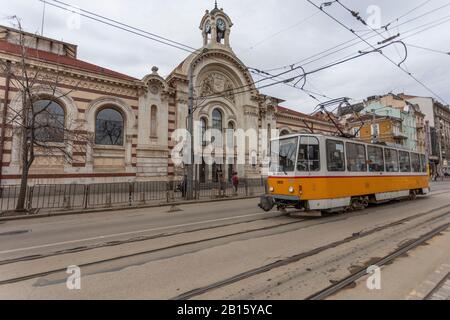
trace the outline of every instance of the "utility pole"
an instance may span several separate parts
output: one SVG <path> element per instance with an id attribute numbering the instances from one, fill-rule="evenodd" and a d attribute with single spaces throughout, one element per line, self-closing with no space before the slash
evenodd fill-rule
<path id="1" fill-rule="evenodd" d="M 193 63 L 195 62 L 195 58 L 194 61 L 190 64 L 188 72 L 189 89 L 188 96 L 189 94 L 188 101 L 188 130 L 190 141 L 190 147 L 189 156 L 190 162 L 188 165 L 188 174 L 186 188 L 187 186 L 187 200 L 193 200 L 193 196 L 194 192 L 193 193 L 194 181 L 194 172 L 193 168 L 194 164 L 194 141 L 193 130 L 194 124 L 193 126 L 194 100 L 194 94 L 193 71 Z"/>
<path id="2" fill-rule="evenodd" d="M 187 176 L 188 174 L 186 188 L 187 186 L 187 200 L 194 200 L 194 183 L 195 179 L 194 172 L 195 159 L 194 152 L 194 118 L 193 120 L 194 108 L 194 65 L 198 57 L 207 52 L 205 47 L 199 54 L 195 56 L 189 66 L 188 73 L 189 88 L 188 93 L 188 132 L 190 136 L 190 147 L 189 156 L 190 162 L 188 165 Z"/>
<path id="3" fill-rule="evenodd" d="M 372 143 L 376 143 L 377 141 L 377 135 L 375 131 L 376 114 L 375 111 L 376 111 L 375 109 L 371 109 L 372 113 L 372 120 L 371 129 L 373 133 L 372 134 Z"/>

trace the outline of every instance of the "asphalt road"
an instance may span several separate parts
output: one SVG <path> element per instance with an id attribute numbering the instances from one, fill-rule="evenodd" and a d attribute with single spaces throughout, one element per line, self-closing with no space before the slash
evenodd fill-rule
<path id="1" fill-rule="evenodd" d="M 281 298 L 302 299 L 347 275 L 357 266 L 364 266 L 377 257 L 381 257 L 405 242 L 450 221 L 450 182 L 433 183 L 433 194 L 415 201 L 394 202 L 373 207 L 366 210 L 319 218 L 295 218 L 276 212 L 264 213 L 257 206 L 257 199 L 220 202 L 180 206 L 178 211 L 169 212 L 169 208 L 135 209 L 89 214 L 3 222 L 0 227 L 0 299 L 14 298 L 25 299 L 69 298 L 79 299 L 104 298 L 171 299 L 196 290 L 189 298 L 242 299 L 276 299 Z M 421 278 L 417 275 L 414 279 L 408 278 L 409 286 L 400 283 L 384 295 L 389 298 L 404 299 L 412 287 L 420 284 Z M 67 290 L 67 266 L 81 266 L 82 290 Z M 424 277 L 427 272 L 450 258 L 449 254 L 427 253 L 436 257 L 426 270 L 417 273 Z M 284 260 L 290 261 L 284 265 L 270 266 Z M 442 244 L 428 249 L 438 251 Z M 360 289 L 360 293 L 355 297 L 363 297 L 364 290 Z M 351 295 L 342 298 L 355 298 Z"/>

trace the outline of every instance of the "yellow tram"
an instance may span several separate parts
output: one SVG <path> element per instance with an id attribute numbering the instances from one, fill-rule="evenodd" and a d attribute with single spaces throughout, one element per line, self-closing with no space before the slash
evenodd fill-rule
<path id="1" fill-rule="evenodd" d="M 271 141 L 271 158 L 268 181 L 268 194 L 262 196 L 259 206 L 266 211 L 270 211 L 275 205 L 279 209 L 293 207 L 307 211 L 336 212 L 348 209 L 363 209 L 371 203 L 377 203 L 407 197 L 415 199 L 417 195 L 425 195 L 430 192 L 427 160 L 425 155 L 396 147 L 379 144 L 366 143 L 351 139 L 312 134 L 297 134 L 280 137 Z"/>

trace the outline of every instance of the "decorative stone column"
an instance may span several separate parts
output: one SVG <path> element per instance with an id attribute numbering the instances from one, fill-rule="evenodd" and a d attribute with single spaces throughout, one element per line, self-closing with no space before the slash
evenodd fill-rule
<path id="1" fill-rule="evenodd" d="M 95 142 L 94 140 L 95 138 L 95 134 L 92 132 L 88 132 L 87 134 L 89 138 L 88 137 L 89 142 L 86 147 L 86 168 L 88 172 L 93 172 L 94 163 L 94 159 L 93 154 L 94 153 L 93 146 Z"/>
<path id="2" fill-rule="evenodd" d="M 230 32 L 231 32 L 229 28 L 227 28 L 225 32 L 225 42 L 224 40 L 225 45 L 229 47 L 230 45 Z"/>
<path id="3" fill-rule="evenodd" d="M 213 43 L 217 43 L 217 28 L 215 19 L 211 21 L 211 42 Z"/>
<path id="4" fill-rule="evenodd" d="M 127 167 L 131 167 L 132 165 L 132 143 L 133 135 L 129 134 L 126 135 L 125 154 L 125 166 Z"/>

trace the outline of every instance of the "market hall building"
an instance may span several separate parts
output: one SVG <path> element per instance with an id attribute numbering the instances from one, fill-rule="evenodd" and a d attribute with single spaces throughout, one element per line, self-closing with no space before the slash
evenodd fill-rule
<path id="1" fill-rule="evenodd" d="M 254 81 L 247 68 L 234 53 L 230 45 L 233 24 L 230 18 L 223 10 L 216 7 L 211 11 L 206 11 L 200 23 L 201 36 L 203 47 L 189 56 L 165 78 L 158 74 L 158 68 L 154 67 L 142 80 L 77 59 L 77 46 L 67 43 L 24 32 L 28 69 L 51 75 L 59 74 L 56 92 L 50 92 L 46 86 L 35 86 L 33 94 L 44 102 L 52 101 L 52 112 L 57 112 L 65 126 L 76 126 L 78 130 L 94 137 L 93 143 L 77 142 L 86 144 L 82 151 L 66 150 L 73 153 L 70 162 L 66 161 L 65 155 L 38 153 L 30 172 L 29 184 L 59 184 L 152 181 L 178 179 L 184 174 L 183 165 L 175 165 L 171 158 L 171 153 L 177 142 L 172 140 L 172 133 L 177 129 L 186 127 L 188 111 L 188 71 L 192 68 L 194 79 L 195 97 L 205 97 L 195 110 L 194 119 L 204 130 L 213 128 L 225 132 L 235 129 L 254 129 L 260 135 L 260 129 L 271 131 L 276 128 L 283 134 L 298 132 L 310 132 L 330 134 L 336 133 L 334 125 L 322 118 L 307 115 L 280 106 L 283 100 L 262 94 L 255 88 Z M 19 87 L 10 74 L 3 72 L 0 76 L 0 129 L 0 171 L 1 185 L 16 185 L 20 183 L 21 165 L 21 140 L 19 128 L 9 121 L 11 114 L 20 110 L 22 95 Z M 262 157 L 266 155 L 268 148 L 259 135 L 256 147 L 246 149 L 246 164 L 199 164 L 196 171 L 199 181 L 217 180 L 216 172 L 221 170 L 227 178 L 236 170 L 240 177 L 254 178 L 263 175 Z M 19 31 L 8 27 L 0 26 L 0 58 L 3 65 L 10 64 L 13 68 L 20 64 L 21 54 Z"/>

